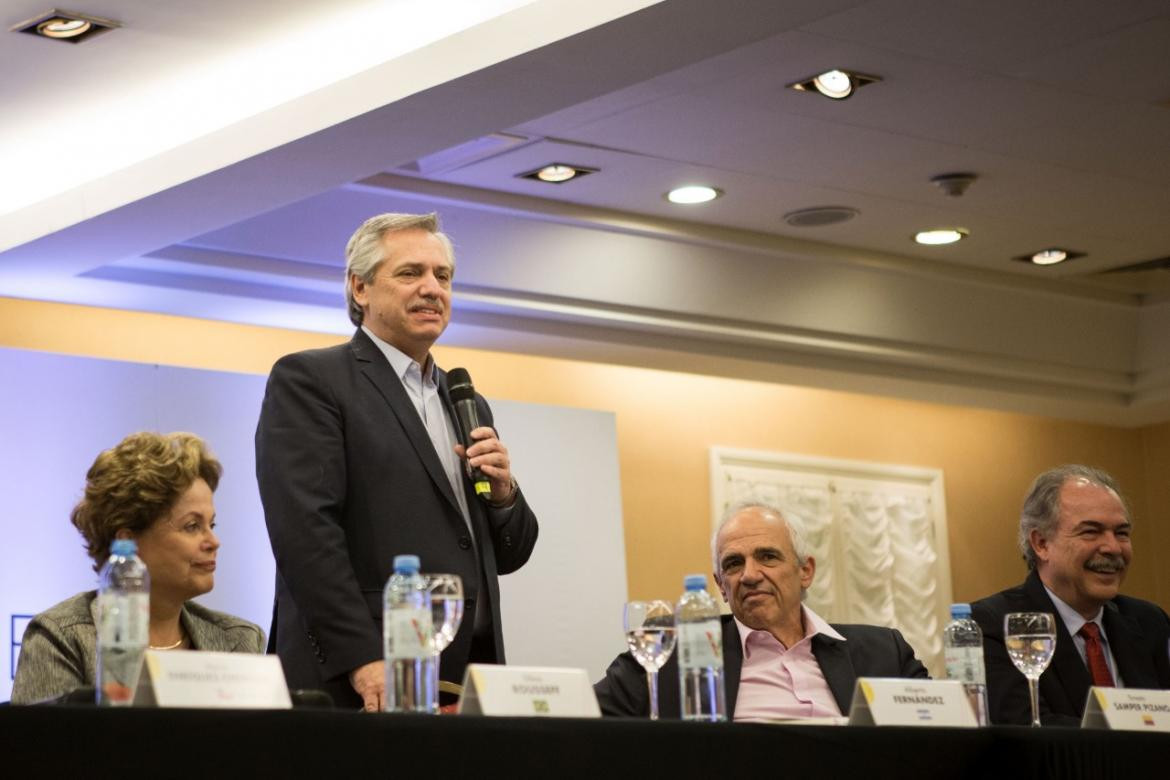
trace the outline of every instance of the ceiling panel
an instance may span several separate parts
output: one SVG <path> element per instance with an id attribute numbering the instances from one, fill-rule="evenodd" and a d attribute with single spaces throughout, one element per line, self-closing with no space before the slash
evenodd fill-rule
<path id="1" fill-rule="evenodd" d="M 147 150 L 161 138 L 151 130 L 177 103 L 195 111 L 190 142 L 158 146 L 157 154 L 0 221 L 23 236 L 32 222 L 50 226 L 0 255 L 0 293 L 339 332 L 349 328 L 337 296 L 344 243 L 361 220 L 382 210 L 439 210 L 460 249 L 459 302 L 481 319 L 450 336 L 513 330 L 516 342 L 554 350 L 565 327 L 628 343 L 669 339 L 670 354 L 727 352 L 756 362 L 821 360 L 873 377 L 902 371 L 943 388 L 976 385 L 1038 397 L 1062 393 L 1117 419 L 1138 419 L 1127 404 L 1170 375 L 1170 368 L 1134 357 L 1160 321 L 1145 315 L 1168 292 L 1159 270 L 1095 281 L 1095 272 L 1170 254 L 1170 68 L 1170 4 L 1160 0 L 1105 3 L 1098 0 L 681 0 L 592 4 L 500 0 L 475 10 L 524 6 L 525 12 L 451 36 L 415 59 L 383 63 L 344 77 L 321 66 L 295 80 L 299 96 L 279 98 L 266 37 L 247 38 L 249 26 L 282 37 L 305 31 L 300 64 L 334 64 L 321 47 L 339 38 L 313 26 L 372 9 L 420 9 L 425 23 L 444 21 L 427 2 L 226 3 L 216 0 L 169 4 L 114 0 L 104 7 L 128 26 L 83 47 L 65 47 L 18 35 L 0 36 L 0 70 L 26 76 L 0 82 L 7 118 L 0 147 L 23 165 L 45 159 L 45 143 L 74 152 L 93 137 L 95 122 L 58 103 L 47 83 L 68 83 L 122 140 Z M 789 90 L 786 84 L 830 66 L 852 67 L 884 78 L 841 103 Z M 525 137 L 515 148 L 421 175 L 411 162 L 503 131 Z M 516 174 L 555 160 L 598 167 L 601 172 L 558 187 L 517 179 Z M 782 222 L 787 211 L 828 204 L 857 208 L 856 220 L 800 230 Z M 1054 244 L 1089 253 L 1086 258 L 1047 270 L 1013 262 L 1010 257 Z M 669 186 L 710 182 L 726 192 L 711 204 L 680 209 L 662 199 Z M 971 237 L 952 247 L 923 248 L 909 241 L 913 230 L 944 225 L 968 227 Z M 948 198 L 928 181 L 935 174 L 964 170 L 981 176 L 962 198 Z M 229 97 L 248 106 L 234 124 L 215 130 L 204 113 Z M 384 52 L 341 37 L 376 63 Z M 77 166 L 101 164 L 97 155 L 79 154 Z M 21 130 L 31 117 L 47 125 L 39 132 Z M 577 35 L 556 34 L 570 20 Z"/>
<path id="2" fill-rule="evenodd" d="M 1136 0 L 1119 3 L 1101 2 L 1095 0 L 880 0 L 801 26 L 804 30 L 930 59 L 999 72 L 1043 58 L 1130 25 L 1170 14 L 1170 10 L 1162 0 Z"/>

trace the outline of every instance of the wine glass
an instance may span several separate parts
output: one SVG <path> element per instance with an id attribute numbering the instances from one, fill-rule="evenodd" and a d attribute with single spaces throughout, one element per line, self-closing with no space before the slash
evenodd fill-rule
<path id="1" fill-rule="evenodd" d="M 464 607 L 463 585 L 460 577 L 453 573 L 423 574 L 431 599 L 433 633 L 432 638 L 433 659 L 431 663 L 430 680 L 434 709 L 438 708 L 439 665 L 441 652 L 451 644 L 459 628 L 462 618 Z"/>
<path id="2" fill-rule="evenodd" d="M 1049 665 L 1055 650 L 1056 637 L 1054 616 L 1049 613 L 1023 612 L 1005 614 L 1004 623 L 1005 646 L 1011 661 L 1026 677 L 1028 681 L 1032 714 L 1032 726 L 1040 726 L 1038 695 L 1038 679 Z"/>
<path id="3" fill-rule="evenodd" d="M 649 691 L 650 707 L 650 719 L 658 720 L 658 673 L 667 661 L 674 649 L 676 637 L 673 611 L 670 603 L 660 600 L 627 602 L 624 611 L 624 626 L 628 645 L 633 656 L 646 671 Z"/>
<path id="4" fill-rule="evenodd" d="M 434 629 L 434 647 L 436 654 L 441 653 L 453 640 L 461 623 L 464 606 L 463 588 L 461 579 L 457 574 L 423 574 L 428 590 L 431 594 L 432 614 L 432 622 Z"/>

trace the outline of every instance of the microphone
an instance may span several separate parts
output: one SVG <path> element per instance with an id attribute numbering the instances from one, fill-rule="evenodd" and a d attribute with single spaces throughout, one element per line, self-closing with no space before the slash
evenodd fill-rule
<path id="1" fill-rule="evenodd" d="M 450 397 L 455 409 L 459 424 L 462 442 L 465 448 L 470 448 L 475 442 L 470 436 L 471 431 L 481 426 L 475 401 L 475 391 L 468 372 L 462 368 L 454 368 L 447 372 L 448 385 Z M 471 476 L 476 495 L 486 500 L 491 498 L 490 482 L 478 468 L 471 468 Z"/>

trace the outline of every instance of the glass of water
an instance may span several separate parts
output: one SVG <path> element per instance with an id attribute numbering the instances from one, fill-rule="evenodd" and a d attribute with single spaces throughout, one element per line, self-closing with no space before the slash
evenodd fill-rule
<path id="1" fill-rule="evenodd" d="M 441 652 L 450 645 L 458 631 L 462 619 L 464 607 L 463 585 L 460 577 L 453 573 L 423 574 L 431 598 L 433 634 L 432 639 L 433 655 L 430 673 L 430 684 L 435 709 L 437 709 L 440 659 Z"/>
<path id="2" fill-rule="evenodd" d="M 1054 616 L 1050 613 L 1026 612 L 1006 614 L 1004 620 L 1005 647 L 1012 662 L 1028 679 L 1032 716 L 1032 726 L 1040 726 L 1038 695 L 1038 680 L 1049 665 L 1055 650 L 1056 636 Z"/>
<path id="3" fill-rule="evenodd" d="M 633 656 L 646 671 L 649 691 L 650 717 L 653 721 L 659 717 L 658 696 L 658 672 L 666 663 L 674 649 L 676 636 L 673 609 L 670 603 L 659 600 L 649 601 L 634 601 L 626 603 L 624 613 L 624 626 L 628 645 Z"/>

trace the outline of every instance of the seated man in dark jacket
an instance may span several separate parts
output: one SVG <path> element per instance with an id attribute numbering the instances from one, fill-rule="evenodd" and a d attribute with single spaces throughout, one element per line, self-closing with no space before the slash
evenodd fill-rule
<path id="1" fill-rule="evenodd" d="M 1067 465 L 1047 471 L 1035 479 L 1022 508 L 1018 540 L 1030 571 L 1024 583 L 971 604 L 972 613 L 984 632 L 990 719 L 995 724 L 1030 724 L 1031 708 L 1026 679 L 1009 660 L 1004 643 L 1004 615 L 1014 612 L 1044 612 L 1054 614 L 1057 640 L 1051 664 L 1039 679 L 1040 716 L 1045 725 L 1079 726 L 1091 685 L 1139 688 L 1170 688 L 1170 617 L 1156 604 L 1118 594 L 1132 557 L 1130 514 L 1113 478 L 1103 471 L 1080 465 Z"/>
<path id="2" fill-rule="evenodd" d="M 715 578 L 734 615 L 723 618 L 723 655 L 728 717 L 742 721 L 847 715 L 858 676 L 927 678 L 927 671 L 897 630 L 865 625 L 830 625 L 801 603 L 802 592 L 812 583 L 816 564 L 804 545 L 802 529 L 794 516 L 784 517 L 777 508 L 750 502 L 730 507 L 714 537 Z M 617 657 L 595 689 L 602 712 L 608 716 L 648 716 L 649 696 L 645 673 L 629 652 Z M 673 656 L 662 669 L 659 684 L 660 709 L 662 717 L 680 717 L 678 665 Z"/>

